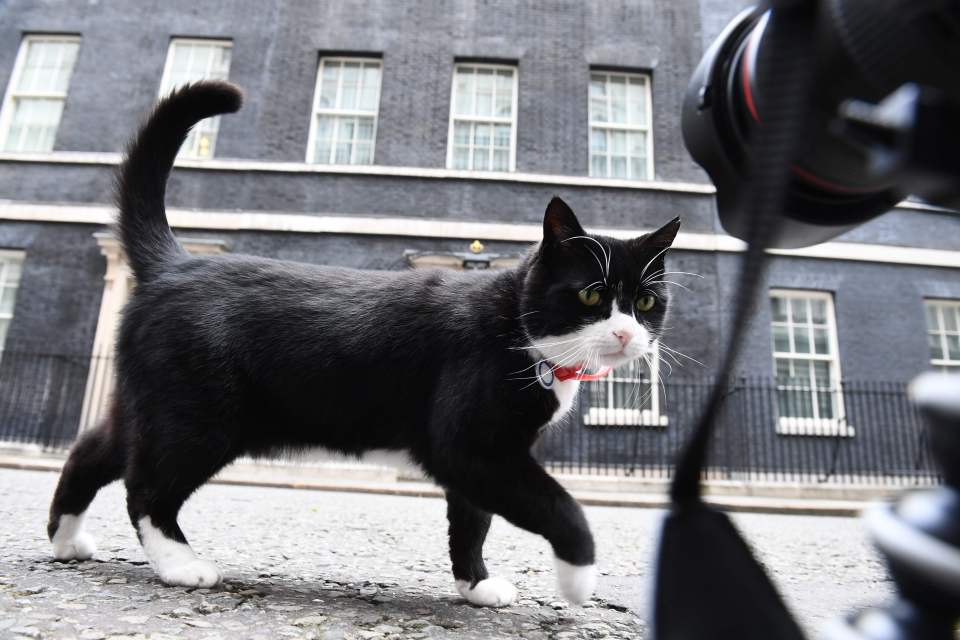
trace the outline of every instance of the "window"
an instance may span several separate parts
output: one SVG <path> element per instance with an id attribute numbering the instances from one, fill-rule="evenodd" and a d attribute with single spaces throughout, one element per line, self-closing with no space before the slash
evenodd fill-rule
<path id="1" fill-rule="evenodd" d="M 931 363 L 935 368 L 944 372 L 955 372 L 960 371 L 960 301 L 936 300 L 926 300 L 925 305 Z"/>
<path id="2" fill-rule="evenodd" d="M 649 180 L 653 178 L 653 157 L 652 136 L 650 131 L 651 105 L 650 76 L 638 74 L 591 72 L 589 93 L 589 165 L 590 176 L 639 180 Z"/>
<path id="3" fill-rule="evenodd" d="M 201 80 L 228 80 L 232 48 L 231 42 L 227 41 L 176 38 L 171 41 L 160 86 L 159 97 L 163 98 L 176 88 L 184 84 Z M 203 119 L 191 130 L 177 157 L 193 159 L 205 159 L 213 156 L 220 121 L 219 117 Z"/>
<path id="4" fill-rule="evenodd" d="M 381 79 L 381 64 L 379 60 L 351 58 L 322 58 L 318 70 L 312 120 L 308 143 L 307 162 L 327 164 L 349 164 L 366 165 L 373 164 Z"/>
<path id="5" fill-rule="evenodd" d="M 0 356 L 2 356 L 7 333 L 13 317 L 17 289 L 19 284 L 24 254 L 18 251 L 0 250 Z"/>
<path id="6" fill-rule="evenodd" d="M 511 171 L 515 169 L 517 83 L 516 68 L 507 66 L 471 64 L 457 64 L 454 69 L 449 129 L 447 167 L 453 169 L 483 171 Z"/>
<path id="7" fill-rule="evenodd" d="M 583 417 L 584 424 L 591 426 L 667 426 L 667 417 L 661 414 L 661 394 L 658 375 L 659 361 L 658 355 L 655 351 L 650 360 L 650 367 L 643 361 L 633 361 L 616 369 L 603 379 L 586 383 L 586 412 Z"/>
<path id="8" fill-rule="evenodd" d="M 776 393 L 778 406 L 778 433 L 798 435 L 853 436 L 853 429 L 845 423 L 837 342 L 831 295 L 826 293 L 784 290 L 771 292 L 773 349 Z"/>
<path id="9" fill-rule="evenodd" d="M 21 44 L 0 116 L 0 149 L 11 152 L 50 152 L 53 148 L 80 42 L 80 37 L 49 35 L 33 35 L 24 37 Z"/>

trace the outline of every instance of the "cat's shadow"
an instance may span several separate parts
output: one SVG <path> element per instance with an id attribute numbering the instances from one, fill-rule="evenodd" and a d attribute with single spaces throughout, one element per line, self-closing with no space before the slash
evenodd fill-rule
<path id="1" fill-rule="evenodd" d="M 269 609 L 270 605 L 302 605 L 301 609 L 291 610 L 292 618 L 320 614 L 335 618 L 337 613 L 378 614 L 386 621 L 400 619 L 424 619 L 437 626 L 456 628 L 465 618 L 517 614 L 524 610 L 515 606 L 498 609 L 475 606 L 455 595 L 405 592 L 401 586 L 378 587 L 375 594 L 362 594 L 361 590 L 370 589 L 372 581 L 354 581 L 324 580 L 319 585 L 306 579 L 295 585 L 290 583 L 290 578 L 271 576 L 268 581 L 246 579 L 242 577 L 226 578 L 224 582 L 214 588 L 200 589 L 169 586 L 162 584 L 145 561 L 120 559 L 57 562 L 48 557 L 34 559 L 36 563 L 48 565 L 48 571 L 78 573 L 89 578 L 94 576 L 106 586 L 120 584 L 142 588 L 142 594 L 158 593 L 160 598 L 182 606 L 182 596 L 195 596 L 197 600 L 229 598 L 237 604 L 221 612 L 226 614 L 248 601 L 258 608 Z M 111 584 L 110 580 L 121 580 L 125 582 Z M 336 588 L 324 587 L 332 583 Z"/>

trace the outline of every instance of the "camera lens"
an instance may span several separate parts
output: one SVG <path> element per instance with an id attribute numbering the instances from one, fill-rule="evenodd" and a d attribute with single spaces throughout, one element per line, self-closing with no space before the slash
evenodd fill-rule
<path id="1" fill-rule="evenodd" d="M 876 104 L 905 82 L 921 82 L 956 94 L 960 84 L 950 61 L 960 59 L 960 4 L 954 0 L 822 0 L 818 7 L 816 33 L 811 33 L 817 53 L 814 84 L 806 108 L 800 145 L 789 168 L 789 187 L 781 234 L 774 245 L 785 249 L 825 241 L 891 208 L 907 194 L 895 174 L 878 172 L 871 166 L 864 151 L 843 136 L 837 116 L 840 105 L 852 98 Z M 745 238 L 748 224 L 737 210 L 736 195 L 748 172 L 751 136 L 763 124 L 765 104 L 757 79 L 771 57 L 791 53 L 773 50 L 765 36 L 770 14 L 748 9 L 735 18 L 706 52 L 691 81 L 684 104 L 682 119 L 683 138 L 692 156 L 706 170 L 717 188 L 718 209 L 723 227 L 734 236 Z"/>

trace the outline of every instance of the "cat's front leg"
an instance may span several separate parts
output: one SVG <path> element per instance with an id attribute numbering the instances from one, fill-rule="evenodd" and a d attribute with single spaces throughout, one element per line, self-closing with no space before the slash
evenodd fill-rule
<path id="1" fill-rule="evenodd" d="M 578 604 L 587 600 L 594 592 L 596 584 L 594 541 L 581 507 L 565 489 L 528 455 L 518 455 L 510 457 L 473 457 L 450 469 L 449 482 L 443 483 L 455 490 L 478 509 L 498 514 L 517 526 L 545 537 L 553 547 L 559 591 L 566 600 Z"/>
<path id="2" fill-rule="evenodd" d="M 477 508 L 455 490 L 448 490 L 446 494 L 450 552 L 453 573 L 457 590 L 470 603 L 480 606 L 499 607 L 508 606 L 515 601 L 517 593 L 516 589 L 509 581 L 496 577 L 489 577 L 482 555 L 482 548 L 490 525 L 491 517 L 490 513 Z"/>

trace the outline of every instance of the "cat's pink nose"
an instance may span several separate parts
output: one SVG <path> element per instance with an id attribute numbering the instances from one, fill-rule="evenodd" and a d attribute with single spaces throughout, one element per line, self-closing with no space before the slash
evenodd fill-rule
<path id="1" fill-rule="evenodd" d="M 618 330 L 612 332 L 617 338 L 622 346 L 624 347 L 633 339 L 633 335 L 630 331 L 626 330 Z"/>

